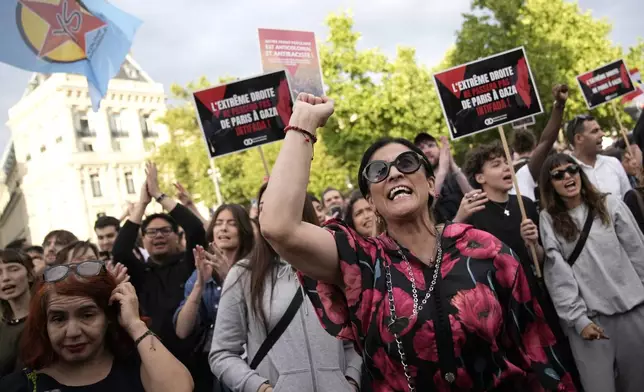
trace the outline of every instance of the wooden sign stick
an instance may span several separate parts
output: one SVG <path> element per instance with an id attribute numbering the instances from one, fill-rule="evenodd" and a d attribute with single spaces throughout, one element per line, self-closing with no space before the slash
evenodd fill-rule
<path id="1" fill-rule="evenodd" d="M 619 116 L 619 112 L 617 108 L 616 102 L 614 99 L 611 104 L 613 111 L 613 113 L 617 121 L 622 136 L 625 142 L 626 150 L 628 152 L 630 152 L 630 144 L 628 140 L 628 137 L 621 121 Z"/>
<path id="2" fill-rule="evenodd" d="M 518 184 L 515 171 L 512 163 L 512 159 L 509 147 L 506 138 L 503 127 L 499 125 L 498 129 L 501 139 L 505 153 L 508 164 L 510 167 L 513 185 L 515 190 L 523 222 L 523 220 L 527 219 L 527 216 Z M 536 249 L 533 244 L 530 244 L 528 248 L 529 248 L 533 261 L 535 268 L 536 277 L 541 278 L 542 276 L 539 261 L 537 256 Z"/>

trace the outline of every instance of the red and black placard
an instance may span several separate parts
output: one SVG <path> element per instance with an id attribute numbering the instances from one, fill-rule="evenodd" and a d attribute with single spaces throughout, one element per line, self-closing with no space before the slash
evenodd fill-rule
<path id="1" fill-rule="evenodd" d="M 577 76 L 577 80 L 582 91 L 585 100 L 589 109 L 592 109 L 604 103 L 633 92 L 635 88 L 629 72 L 623 60 L 620 59 L 596 69 Z"/>
<path id="2" fill-rule="evenodd" d="M 521 47 L 458 66 L 434 75 L 434 80 L 448 126 L 451 138 L 455 139 L 470 135 L 495 127 L 541 113 L 543 111 L 536 87 L 524 49 Z"/>
<path id="3" fill-rule="evenodd" d="M 204 136 L 209 154 L 211 158 L 218 157 L 262 145 L 278 141 L 284 138 L 284 129 L 288 124 L 292 112 L 293 102 L 286 73 L 285 71 L 279 71 L 247 79 L 233 82 L 193 93 L 197 114 Z"/>

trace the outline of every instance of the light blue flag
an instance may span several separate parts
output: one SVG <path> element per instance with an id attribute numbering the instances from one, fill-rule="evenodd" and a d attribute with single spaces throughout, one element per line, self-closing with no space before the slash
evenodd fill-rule
<path id="1" fill-rule="evenodd" d="M 98 110 L 101 100 L 106 94 L 109 82 L 118 72 L 130 49 L 135 32 L 142 23 L 139 19 L 122 11 L 103 0 L 0 0 L 0 61 L 19 68 L 40 73 L 70 73 L 86 75 L 88 81 L 90 96 L 94 110 Z"/>

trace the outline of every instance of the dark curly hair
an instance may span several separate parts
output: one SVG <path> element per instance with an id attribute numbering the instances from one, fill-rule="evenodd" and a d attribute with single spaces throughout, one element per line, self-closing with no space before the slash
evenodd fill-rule
<path id="1" fill-rule="evenodd" d="M 467 154 L 464 166 L 463 171 L 473 185 L 480 187 L 480 185 L 473 179 L 476 174 L 481 174 L 485 163 L 499 157 L 505 158 L 505 152 L 500 142 L 496 141 L 488 144 L 481 145 L 472 150 Z"/>
<path id="2" fill-rule="evenodd" d="M 513 144 L 512 145 L 513 151 L 519 154 L 529 153 L 535 148 L 536 144 L 536 139 L 534 133 L 530 130 L 526 129 L 522 129 L 514 132 Z"/>
<path id="3" fill-rule="evenodd" d="M 567 208 L 562 199 L 553 187 L 550 172 L 557 167 L 568 164 L 578 164 L 571 156 L 562 153 L 558 153 L 548 157 L 543 164 L 540 175 L 539 186 L 541 198 L 542 209 L 548 212 L 552 218 L 555 233 L 563 237 L 566 241 L 571 242 L 576 239 L 580 231 L 570 215 Z M 581 181 L 581 192 L 582 200 L 600 217 L 602 222 L 606 225 L 610 225 L 610 218 L 607 209 L 605 199 L 605 194 L 600 193 L 592 184 L 583 171 L 581 169 L 579 173 Z"/>

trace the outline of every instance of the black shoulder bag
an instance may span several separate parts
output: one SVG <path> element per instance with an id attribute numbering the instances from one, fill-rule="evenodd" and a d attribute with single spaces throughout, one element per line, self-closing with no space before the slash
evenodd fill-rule
<path id="1" fill-rule="evenodd" d="M 589 208 L 583 228 L 579 236 L 579 238 L 570 256 L 567 261 L 570 266 L 572 267 L 576 261 L 582 250 L 588 237 L 594 218 L 594 212 L 592 208 Z"/>
<path id="2" fill-rule="evenodd" d="M 295 316 L 303 301 L 303 294 L 301 288 L 298 288 L 289 306 L 275 327 L 271 330 L 252 360 L 249 367 L 254 371 L 281 336 Z"/>
<path id="3" fill-rule="evenodd" d="M 275 327 L 270 331 L 250 363 L 250 368 L 255 370 L 284 332 L 295 316 L 303 301 L 304 297 L 301 288 L 298 287 L 297 291 L 287 309 Z M 217 380 L 217 384 L 214 388 L 215 392 L 226 392 L 231 391 L 221 380 Z"/>

